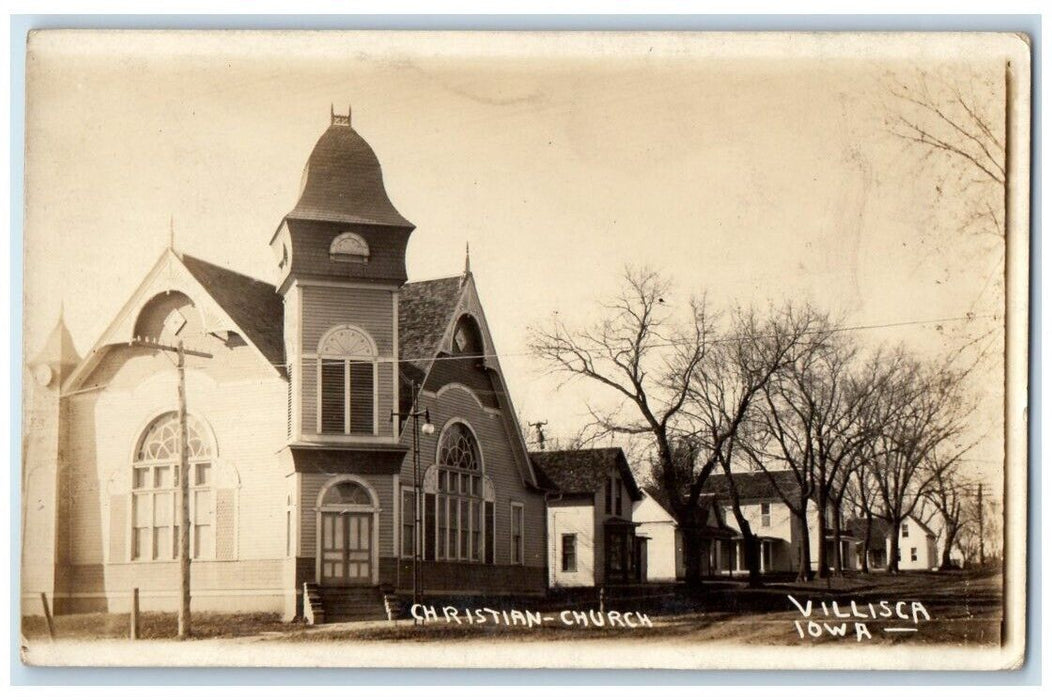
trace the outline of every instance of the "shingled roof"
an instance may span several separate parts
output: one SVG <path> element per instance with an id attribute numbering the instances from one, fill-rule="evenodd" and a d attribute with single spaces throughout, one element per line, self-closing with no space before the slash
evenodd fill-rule
<path id="1" fill-rule="evenodd" d="M 889 523 L 881 517 L 874 517 L 871 522 L 868 545 L 870 549 L 883 550 L 886 546 L 886 541 L 890 530 Z M 846 521 L 845 528 L 852 535 L 860 540 L 864 540 L 866 533 L 866 522 L 864 518 L 857 518 Z"/>
<path id="2" fill-rule="evenodd" d="M 267 360 L 283 372 L 285 361 L 283 330 L 284 311 L 282 299 L 272 284 L 255 279 L 189 255 L 180 256 L 186 267 L 245 334 L 247 340 L 257 347 Z"/>
<path id="3" fill-rule="evenodd" d="M 596 492 L 606 487 L 608 471 L 612 468 L 617 468 L 633 500 L 642 499 L 642 493 L 637 484 L 622 450 L 615 447 L 553 451 L 531 452 L 530 457 L 536 469 L 541 487 L 567 494 L 580 494 Z"/>
<path id="4" fill-rule="evenodd" d="M 401 289 L 399 299 L 399 356 L 425 373 L 436 354 L 442 338 L 460 299 L 462 276 L 449 277 L 405 284 Z"/>
<path id="5" fill-rule="evenodd" d="M 744 500 L 774 499 L 779 500 L 785 495 L 791 497 L 799 493 L 799 485 L 793 472 L 789 470 L 766 472 L 740 472 L 733 475 L 734 484 L 740 498 Z M 731 495 L 729 479 L 725 474 L 711 474 L 706 480 L 701 491 L 710 493 L 722 500 L 729 500 Z"/>
<path id="6" fill-rule="evenodd" d="M 317 142 L 304 169 L 302 190 L 298 202 L 287 218 L 308 219 L 412 228 L 412 224 L 401 215 L 391 202 L 384 186 L 380 163 L 373 149 L 350 125 L 350 118 L 333 115 L 331 125 Z"/>

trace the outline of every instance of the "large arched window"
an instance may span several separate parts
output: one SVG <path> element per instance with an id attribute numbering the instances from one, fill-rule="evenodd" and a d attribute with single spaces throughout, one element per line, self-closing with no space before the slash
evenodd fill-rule
<path id="1" fill-rule="evenodd" d="M 493 487 L 484 474 L 483 461 L 478 441 L 468 425 L 460 421 L 453 421 L 447 425 L 440 438 L 435 463 L 424 476 L 424 557 L 428 559 L 493 563 L 494 559 L 495 500 Z M 409 552 L 403 545 L 404 554 L 411 554 L 411 530 L 403 529 L 403 543 L 408 535 Z M 403 504 L 412 509 L 412 495 L 403 495 Z"/>
<path id="2" fill-rule="evenodd" d="M 138 441 L 132 467 L 132 518 L 131 559 L 140 561 L 171 560 L 178 557 L 179 425 L 177 414 L 172 412 L 159 416 L 146 429 Z M 212 462 L 214 450 L 207 428 L 193 416 L 187 416 L 187 453 L 190 477 L 189 481 L 191 540 L 191 556 L 198 559 L 214 558 L 215 549 L 213 475 Z"/>
<path id="3" fill-rule="evenodd" d="M 376 433 L 376 347 L 372 340 L 364 331 L 349 325 L 335 327 L 326 333 L 319 344 L 318 353 L 318 381 L 319 389 L 318 432 L 328 434 L 347 434 L 370 435 Z"/>

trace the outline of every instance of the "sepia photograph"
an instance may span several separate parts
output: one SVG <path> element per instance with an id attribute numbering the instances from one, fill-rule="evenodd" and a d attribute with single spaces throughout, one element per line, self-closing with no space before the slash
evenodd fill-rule
<path id="1" fill-rule="evenodd" d="M 1018 668 L 1025 660 L 1031 67 L 1030 38 L 1010 33 L 191 31 L 40 30 L 29 34 L 26 62 L 20 601 L 21 661 L 31 666 L 89 666 L 996 670 Z"/>

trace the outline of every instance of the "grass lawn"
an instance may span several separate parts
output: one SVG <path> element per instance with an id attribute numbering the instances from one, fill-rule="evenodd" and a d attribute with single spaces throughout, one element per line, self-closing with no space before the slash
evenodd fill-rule
<path id="1" fill-rule="evenodd" d="M 376 641 L 435 642 L 484 639 L 523 641 L 625 639 L 641 641 L 727 642 L 741 644 L 808 645 L 819 643 L 845 643 L 844 638 L 833 636 L 823 627 L 821 636 L 813 637 L 807 630 L 806 619 L 787 597 L 791 594 L 802 603 L 812 600 L 812 620 L 837 627 L 846 622 L 846 638 L 853 643 L 857 638 L 856 622 L 864 623 L 871 637 L 863 637 L 864 643 L 905 644 L 998 645 L 1001 638 L 1001 578 L 999 572 L 912 572 L 891 576 L 884 574 L 855 575 L 829 581 L 770 584 L 760 589 L 749 589 L 735 582 L 712 582 L 696 597 L 679 596 L 658 600 L 612 602 L 607 609 L 645 612 L 654 626 L 630 628 L 622 626 L 564 625 L 558 617 L 560 609 L 587 611 L 592 606 L 579 604 L 562 608 L 537 603 L 531 608 L 555 619 L 533 627 L 494 624 L 490 618 L 482 625 L 443 620 L 422 625 L 402 624 L 364 629 L 329 627 L 304 628 L 281 638 L 298 641 L 370 640 Z M 853 599 L 863 614 L 870 614 L 869 603 L 879 612 L 879 601 L 887 601 L 893 610 L 897 601 L 907 601 L 904 611 L 911 618 L 841 619 L 823 615 L 821 604 L 836 601 L 843 612 Z M 914 624 L 909 604 L 918 600 L 932 619 L 921 618 Z M 913 633 L 883 632 L 884 628 L 917 628 Z M 794 623 L 798 620 L 803 625 L 803 638 Z"/>
<path id="2" fill-rule="evenodd" d="M 276 631 L 292 632 L 300 626 L 282 622 L 279 614 L 236 614 L 194 613 L 191 619 L 192 638 L 232 638 L 249 636 Z M 101 639 L 129 639 L 129 614 L 89 613 L 83 614 L 61 615 L 53 617 L 56 639 L 96 640 Z M 145 612 L 140 614 L 139 639 L 174 639 L 177 634 L 177 614 Z M 23 616 L 22 633 L 27 640 L 48 639 L 46 622 L 43 616 Z"/>
<path id="3" fill-rule="evenodd" d="M 412 622 L 307 626 L 281 622 L 278 615 L 227 615 L 198 613 L 193 616 L 193 637 L 235 639 L 255 642 L 280 641 L 316 642 L 361 641 L 447 642 L 457 640 L 509 640 L 520 641 L 628 639 L 638 642 L 698 642 L 775 645 L 854 644 L 857 633 L 855 622 L 865 624 L 870 636 L 864 643 L 905 644 L 999 645 L 1002 613 L 1002 585 L 999 571 L 967 571 L 963 572 L 910 572 L 892 576 L 884 574 L 853 575 L 828 581 L 771 583 L 757 590 L 733 581 L 709 582 L 699 594 L 653 595 L 646 589 L 628 594 L 641 597 L 609 601 L 606 610 L 643 612 L 652 626 L 611 626 L 608 618 L 600 628 L 592 621 L 566 626 L 559 617 L 562 610 L 585 612 L 599 609 L 588 598 L 576 600 L 489 601 L 445 599 L 430 600 L 441 617 L 442 606 L 452 606 L 461 611 L 461 623 L 443 620 L 415 626 Z M 98 614 L 56 616 L 57 639 L 127 639 L 128 615 Z M 868 616 L 871 603 L 878 612 L 880 602 L 906 601 L 903 611 L 910 612 L 910 602 L 919 601 L 931 619 L 861 618 L 840 619 L 824 614 L 821 605 L 835 601 L 843 612 L 855 600 L 858 609 Z M 488 606 L 496 610 L 535 610 L 549 619 L 538 626 L 495 624 L 489 613 L 468 625 L 462 611 L 466 606 L 475 609 Z M 176 632 L 176 615 L 169 613 L 142 613 L 140 620 L 141 639 L 172 639 Z M 23 619 L 23 635 L 30 640 L 47 639 L 43 617 L 27 617 Z M 806 619 L 788 598 L 789 594 L 802 603 L 811 600 L 811 617 Z M 844 638 L 830 635 L 824 625 L 846 624 Z M 821 634 L 815 638 L 808 631 L 808 619 L 818 623 Z M 917 628 L 909 633 L 884 632 L 888 628 Z"/>

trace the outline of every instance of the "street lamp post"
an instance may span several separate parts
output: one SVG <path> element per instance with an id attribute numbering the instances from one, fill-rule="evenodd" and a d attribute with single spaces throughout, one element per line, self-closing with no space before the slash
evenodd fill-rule
<path id="1" fill-rule="evenodd" d="M 413 605 L 418 605 L 422 590 L 420 578 L 421 574 L 422 553 L 421 520 L 421 491 L 419 449 L 419 433 L 430 435 L 434 433 L 434 426 L 430 423 L 429 409 L 419 410 L 418 405 L 419 392 L 420 388 L 418 383 L 413 384 L 413 400 L 411 410 L 406 413 L 392 411 L 392 418 L 405 419 L 411 418 L 413 422 L 413 555 L 412 563 Z M 420 425 L 420 417 L 424 417 L 424 425 Z"/>

